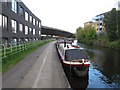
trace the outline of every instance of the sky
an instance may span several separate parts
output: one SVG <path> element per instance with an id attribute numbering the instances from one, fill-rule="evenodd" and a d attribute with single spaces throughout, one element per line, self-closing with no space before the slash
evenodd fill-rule
<path id="1" fill-rule="evenodd" d="M 106 12 L 110 11 L 111 9 L 117 6 L 117 2 L 120 1 L 120 0 L 22 0 L 22 1 L 29 9 L 30 10 L 42 21 L 42 25 L 45 26 L 51 27 L 67 31 L 74 33 L 75 33 L 77 28 L 80 27 L 84 27 L 84 23 L 92 20 L 95 16 L 100 14 Z"/>

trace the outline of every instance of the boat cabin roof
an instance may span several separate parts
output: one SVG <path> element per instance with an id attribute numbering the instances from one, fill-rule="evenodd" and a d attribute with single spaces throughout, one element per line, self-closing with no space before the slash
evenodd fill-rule
<path id="1" fill-rule="evenodd" d="M 62 46 L 65 51 L 65 59 L 68 61 L 76 60 L 87 59 L 88 61 L 89 57 L 87 53 L 84 48 L 79 47 L 81 48 L 76 48 L 74 47 L 70 44 L 66 44 L 66 47 L 64 47 L 64 44 L 60 44 L 61 48 Z"/>
<path id="2" fill-rule="evenodd" d="M 84 59 L 89 60 L 89 57 L 87 53 L 84 49 L 69 49 L 71 50 L 66 50 L 65 54 L 65 58 L 67 61 L 78 60 Z"/>

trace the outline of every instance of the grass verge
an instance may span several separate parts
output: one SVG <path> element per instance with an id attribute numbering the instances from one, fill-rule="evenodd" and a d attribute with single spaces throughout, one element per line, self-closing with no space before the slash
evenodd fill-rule
<path id="1" fill-rule="evenodd" d="M 48 40 L 46 41 L 38 43 L 36 46 L 32 45 L 34 46 L 24 51 L 16 53 L 12 55 L 10 55 L 2 59 L 2 73 L 4 73 L 10 69 L 10 68 L 14 66 L 20 61 L 26 57 L 28 55 L 33 52 L 41 46 L 42 46 L 49 42 L 54 41 L 52 40 Z"/>

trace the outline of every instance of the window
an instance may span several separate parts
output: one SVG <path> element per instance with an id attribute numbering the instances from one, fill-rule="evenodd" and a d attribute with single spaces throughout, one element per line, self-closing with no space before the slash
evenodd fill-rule
<path id="1" fill-rule="evenodd" d="M 19 7 L 19 15 L 24 18 L 24 12 L 22 7 L 20 5 Z"/>
<path id="2" fill-rule="evenodd" d="M 41 23 L 39 21 L 39 28 L 41 28 Z"/>
<path id="3" fill-rule="evenodd" d="M 41 31 L 39 31 L 39 35 L 41 35 Z"/>
<path id="4" fill-rule="evenodd" d="M 12 38 L 14 39 L 11 39 L 12 46 L 16 46 L 17 44 L 17 38 Z"/>
<path id="5" fill-rule="evenodd" d="M 15 20 L 11 20 L 12 30 L 13 33 L 17 33 L 17 22 Z"/>
<path id="6" fill-rule="evenodd" d="M 35 25 L 35 19 L 33 17 L 33 25 Z"/>
<path id="7" fill-rule="evenodd" d="M 32 16 L 30 16 L 30 21 L 32 24 Z"/>
<path id="8" fill-rule="evenodd" d="M 35 41 L 36 39 L 37 38 L 32 39 Z"/>
<path id="9" fill-rule="evenodd" d="M 7 18 L 6 16 L 1 16 L 3 15 L 0 16 L 2 19 L 1 18 L 2 22 L 1 25 L 3 30 L 7 30 L 7 21 L 8 23 Z"/>
<path id="10" fill-rule="evenodd" d="M 28 34 L 28 26 L 25 26 L 25 34 Z"/>
<path id="11" fill-rule="evenodd" d="M 0 13 L 0 29 L 2 26 L 2 15 Z"/>
<path id="12" fill-rule="evenodd" d="M 35 39 L 38 40 L 38 38 Z"/>
<path id="13" fill-rule="evenodd" d="M 35 35 L 35 29 L 33 29 L 33 35 Z"/>
<path id="14" fill-rule="evenodd" d="M 25 12 L 25 20 L 28 21 L 28 14 L 29 13 Z"/>
<path id="15" fill-rule="evenodd" d="M 17 4 L 16 0 L 12 0 L 12 3 L 11 6 L 12 4 L 11 8 L 12 6 L 12 11 L 16 13 L 17 13 Z"/>
<path id="16" fill-rule="evenodd" d="M 102 25 L 102 23 L 99 24 Z"/>
<path id="17" fill-rule="evenodd" d="M 27 38 L 24 40 L 27 42 L 30 40 Z"/>
<path id="18" fill-rule="evenodd" d="M 38 21 L 36 19 L 36 24 L 38 27 Z"/>
<path id="19" fill-rule="evenodd" d="M 29 28 L 29 33 L 32 34 L 32 28 Z"/>
<path id="20" fill-rule="evenodd" d="M 120 10 L 120 3 L 119 1 L 118 9 Z"/>
<path id="21" fill-rule="evenodd" d="M 23 25 L 21 24 L 19 24 L 19 31 L 22 32 L 23 30 Z"/>
<path id="22" fill-rule="evenodd" d="M 8 42 L 8 38 L 2 37 L 2 39 L 0 43 L 1 44 L 9 43 Z M 7 45 L 8 44 L 4 45 L 7 46 Z"/>
<path id="23" fill-rule="evenodd" d="M 29 40 L 30 41 L 32 41 L 31 37 Z"/>

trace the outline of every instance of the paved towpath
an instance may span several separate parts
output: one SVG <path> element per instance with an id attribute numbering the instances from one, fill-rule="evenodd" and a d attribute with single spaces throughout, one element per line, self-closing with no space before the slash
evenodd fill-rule
<path id="1" fill-rule="evenodd" d="M 60 62 L 59 60 L 55 46 L 55 42 L 51 42 L 41 47 L 37 50 L 31 54 L 29 55 L 15 66 L 5 73 L 3 75 L 3 88 L 70 88 L 70 86 L 68 82 Z"/>

